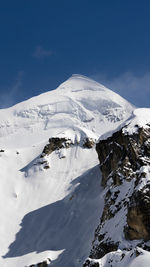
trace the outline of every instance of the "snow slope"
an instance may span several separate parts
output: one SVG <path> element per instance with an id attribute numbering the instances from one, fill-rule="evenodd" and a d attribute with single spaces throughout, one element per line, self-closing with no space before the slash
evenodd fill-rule
<path id="1" fill-rule="evenodd" d="M 87 137 L 92 138 L 94 141 L 107 132 L 113 131 L 127 119 L 131 116 L 134 107 L 120 96 L 96 82 L 86 77 L 79 75 L 74 75 L 54 90 L 32 98 L 7 109 L 0 110 L 0 184 L 0 211 L 1 215 L 0 234 L 0 245 L 1 251 L 0 266 L 7 267 L 17 267 L 28 266 L 50 258 L 52 263 L 49 265 L 59 267 L 79 267 L 89 254 L 95 230 L 100 218 L 103 207 L 103 197 L 101 193 L 100 178 L 97 155 L 94 147 L 90 149 L 83 147 L 83 140 Z M 51 167 L 45 170 L 40 164 L 36 164 L 37 160 L 48 140 L 52 136 L 62 137 L 63 136 L 72 140 L 72 144 L 70 148 L 54 152 L 46 157 Z"/>

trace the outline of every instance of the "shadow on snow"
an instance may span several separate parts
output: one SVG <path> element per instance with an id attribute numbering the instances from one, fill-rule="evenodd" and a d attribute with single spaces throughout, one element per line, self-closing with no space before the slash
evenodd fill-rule
<path id="1" fill-rule="evenodd" d="M 64 250 L 60 256 L 56 260 L 52 262 L 51 266 L 63 267 L 61 266 L 70 267 L 74 267 L 81 266 L 81 264 L 88 255 L 92 241 L 94 237 L 94 231 L 99 221 L 102 210 L 100 207 L 102 200 L 100 197 L 100 173 L 99 166 L 96 166 L 89 170 L 81 176 L 75 179 L 71 184 L 71 186 L 76 186 L 73 192 L 61 200 L 38 209 L 25 215 L 21 223 L 21 229 L 16 235 L 16 239 L 9 247 L 9 252 L 4 256 L 4 258 L 20 256 L 36 251 L 38 253 L 48 250 Z"/>

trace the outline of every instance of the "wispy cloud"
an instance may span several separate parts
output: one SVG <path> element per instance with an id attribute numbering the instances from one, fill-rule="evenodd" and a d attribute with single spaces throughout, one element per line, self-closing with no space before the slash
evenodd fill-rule
<path id="1" fill-rule="evenodd" d="M 150 107 L 150 100 L 149 102 L 150 96 L 150 72 L 146 73 L 142 75 L 136 75 L 131 72 L 126 72 L 117 77 L 111 78 L 104 74 L 98 73 L 100 74 L 93 75 L 92 78 L 103 84 L 114 91 L 122 96 L 135 105 L 139 107 Z"/>
<path id="2" fill-rule="evenodd" d="M 41 46 L 37 46 L 35 49 L 34 54 L 33 52 L 33 57 L 40 59 L 43 59 L 51 56 L 53 53 L 51 50 L 45 49 Z"/>
<path id="3" fill-rule="evenodd" d="M 17 76 L 13 84 L 8 88 L 7 92 L 3 94 L 4 93 L 1 93 L 1 97 L 0 108 L 3 108 L 11 106 L 15 104 L 16 103 L 17 95 L 21 94 L 20 93 L 20 92 L 22 85 L 22 81 L 24 73 L 23 71 L 19 71 L 17 74 Z"/>

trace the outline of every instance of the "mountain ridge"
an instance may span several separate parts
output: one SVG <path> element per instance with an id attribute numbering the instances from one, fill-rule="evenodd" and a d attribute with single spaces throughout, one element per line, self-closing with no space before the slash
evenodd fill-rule
<path id="1" fill-rule="evenodd" d="M 39 95 L 5 110 L 0 110 L 0 140 L 1 144 L 0 161 L 1 165 L 0 174 L 1 179 L 0 198 L 0 209 L 2 218 L 0 232 L 1 237 L 0 244 L 2 250 L 0 264 L 5 267 L 16 267 L 33 266 L 41 262 L 47 261 L 49 265 L 59 267 L 77 267 L 81 266 L 90 253 L 94 236 L 94 232 L 97 227 L 104 208 L 103 198 L 104 194 L 103 189 L 100 183 L 102 178 L 99 169 L 99 162 L 95 147 L 98 139 L 114 132 L 128 122 L 136 111 L 134 106 L 115 93 L 87 77 L 79 75 L 73 75 L 55 90 Z"/>
<path id="2" fill-rule="evenodd" d="M 90 254 L 91 260 L 89 257 L 83 266 L 99 267 L 100 266 L 133 266 L 131 267 L 141 266 L 148 267 L 150 263 L 150 221 L 149 217 L 150 203 L 149 181 L 150 175 L 150 147 L 149 143 L 150 137 L 150 109 L 138 109 L 135 110 L 132 118 L 118 131 L 114 132 L 112 136 L 98 142 L 96 148 L 99 157 L 101 172 L 102 170 L 102 184 L 104 188 L 105 202 L 102 216 L 101 216 L 99 224 L 95 232 L 95 236 L 92 249 Z"/>

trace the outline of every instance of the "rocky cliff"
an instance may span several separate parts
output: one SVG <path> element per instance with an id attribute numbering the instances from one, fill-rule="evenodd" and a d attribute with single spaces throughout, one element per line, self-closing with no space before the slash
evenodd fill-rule
<path id="1" fill-rule="evenodd" d="M 124 259 L 126 255 L 130 256 L 134 255 L 135 257 L 144 252 L 137 252 L 139 248 L 150 251 L 150 178 L 150 125 L 148 122 L 143 126 L 133 123 L 132 119 L 129 124 L 124 127 L 105 140 L 100 140 L 96 147 L 100 164 L 100 168 L 102 172 L 102 184 L 104 188 L 104 206 L 103 213 L 98 226 L 95 232 L 95 236 L 92 249 L 89 257 L 83 265 L 96 267 L 105 265 L 101 265 L 101 260 L 105 255 L 109 256 L 108 266 L 118 266 L 113 264 L 115 252 L 120 254 L 117 262 L 121 261 L 119 266 L 125 266 L 120 264 Z M 133 126 L 132 131 L 129 125 Z"/>

